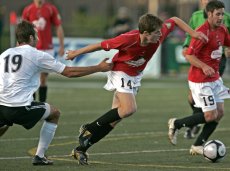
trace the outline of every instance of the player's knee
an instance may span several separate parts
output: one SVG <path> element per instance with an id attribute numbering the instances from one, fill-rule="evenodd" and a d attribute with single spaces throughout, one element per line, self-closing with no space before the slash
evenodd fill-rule
<path id="1" fill-rule="evenodd" d="M 211 122 L 217 120 L 218 115 L 217 114 L 216 112 L 206 112 L 205 115 L 205 121 L 207 122 Z"/>
<path id="2" fill-rule="evenodd" d="M 59 110 L 57 109 L 56 108 L 54 112 L 53 115 L 54 113 L 54 118 L 57 119 L 59 119 L 61 114 Z"/>
<path id="3" fill-rule="evenodd" d="M 137 111 L 137 107 L 134 107 L 130 108 L 126 108 L 122 109 L 119 113 L 123 119 L 124 118 L 125 118 L 130 116 Z"/>
<path id="4" fill-rule="evenodd" d="M 55 108 L 52 108 L 50 116 L 46 119 L 46 120 L 50 122 L 55 123 L 57 124 L 61 114 L 59 110 Z"/>

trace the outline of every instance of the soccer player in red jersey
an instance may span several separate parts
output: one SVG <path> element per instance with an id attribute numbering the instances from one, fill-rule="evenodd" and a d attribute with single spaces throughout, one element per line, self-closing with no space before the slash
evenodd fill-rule
<path id="1" fill-rule="evenodd" d="M 188 76 L 188 83 L 196 106 L 202 108 L 203 113 L 197 113 L 197 114 L 180 119 L 173 118 L 169 120 L 168 124 L 169 128 L 169 132 L 168 133 L 170 141 L 173 145 L 176 145 L 177 139 L 178 130 L 183 127 L 191 127 L 198 124 L 205 124 L 202 131 L 190 149 L 190 154 L 194 155 L 197 154 L 203 154 L 203 144 L 208 140 L 209 136 L 213 133 L 224 114 L 224 99 L 230 98 L 229 89 L 223 85 L 223 82 L 219 74 L 219 64 L 222 56 L 223 46 L 230 47 L 230 39 L 229 34 L 227 29 L 223 23 L 224 9 L 225 7 L 223 2 L 216 0 L 209 2 L 206 7 L 206 10 L 208 17 L 204 24 L 203 24 L 196 30 L 206 34 L 209 42 L 205 43 L 199 40 L 192 39 L 192 40 L 186 53 L 186 58 L 191 64 Z"/>
<path id="2" fill-rule="evenodd" d="M 182 29 L 187 32 L 193 37 L 201 39 L 205 41 L 207 37 L 200 33 L 194 31 L 185 23 L 177 17 L 173 17 L 167 20 L 163 23 L 159 18 L 151 14 L 146 14 L 141 16 L 139 22 L 139 30 L 134 30 L 120 35 L 114 38 L 108 39 L 96 44 L 89 45 L 80 49 L 73 51 L 67 51 L 67 59 L 72 59 L 81 54 L 103 49 L 107 51 L 111 49 L 117 49 L 118 51 L 112 59 L 114 65 L 112 71 L 108 75 L 108 81 L 104 88 L 110 91 L 114 91 L 114 96 L 112 104 L 112 109 L 91 123 L 83 125 L 80 129 L 79 142 L 79 146 L 72 150 L 72 155 L 83 165 L 88 164 L 87 161 L 88 157 L 86 151 L 91 145 L 97 142 L 109 133 L 114 128 L 116 124 L 124 118 L 131 116 L 137 110 L 137 106 L 135 96 L 141 83 L 143 72 L 148 62 L 156 51 L 159 46 L 169 33 L 173 31 L 175 25 L 179 26 Z"/>
<path id="3" fill-rule="evenodd" d="M 61 18 L 59 13 L 56 7 L 53 5 L 49 3 L 45 2 L 45 0 L 34 0 L 34 2 L 24 8 L 22 15 L 22 19 L 26 20 L 32 23 L 36 26 L 38 33 L 38 37 L 39 39 L 36 47 L 37 47 L 38 50 L 41 50 L 46 52 L 53 56 L 54 56 L 54 52 L 52 40 L 52 26 L 55 26 L 56 30 L 57 38 L 58 36 L 60 46 L 59 48 L 59 52 L 58 52 L 60 56 L 63 56 L 64 52 L 64 32 L 61 23 Z M 41 102 L 45 102 L 47 98 L 47 83 L 48 73 L 47 73 L 42 72 L 40 76 L 40 81 L 41 83 L 39 89 L 39 101 Z"/>

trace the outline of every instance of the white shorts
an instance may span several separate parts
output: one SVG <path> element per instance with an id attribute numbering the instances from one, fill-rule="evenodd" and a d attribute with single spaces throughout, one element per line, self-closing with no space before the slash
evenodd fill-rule
<path id="1" fill-rule="evenodd" d="M 108 73 L 108 77 L 107 82 L 104 87 L 105 89 L 109 91 L 113 91 L 115 90 L 119 92 L 127 93 L 131 93 L 135 95 L 136 95 L 138 91 L 138 87 L 142 86 L 141 85 L 141 81 L 143 74 L 144 73 L 142 73 L 137 76 L 130 76 L 125 73 L 121 71 L 109 71 Z"/>
<path id="2" fill-rule="evenodd" d="M 230 98 L 230 95 L 229 88 L 225 87 L 221 78 L 219 78 L 219 79 L 213 82 L 200 83 L 196 83 L 189 81 L 189 87 L 192 93 L 193 98 L 195 102 L 195 106 L 198 107 L 202 108 L 202 111 L 205 112 L 213 110 L 217 108 L 216 103 L 219 103 L 224 102 L 224 99 Z"/>

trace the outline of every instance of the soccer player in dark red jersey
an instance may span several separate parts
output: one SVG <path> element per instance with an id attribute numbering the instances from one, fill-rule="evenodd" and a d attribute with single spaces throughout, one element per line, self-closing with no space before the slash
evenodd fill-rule
<path id="1" fill-rule="evenodd" d="M 108 39 L 96 44 L 89 45 L 80 49 L 73 51 L 67 51 L 67 59 L 72 59 L 81 54 L 103 49 L 107 51 L 111 49 L 117 49 L 118 51 L 112 59 L 114 65 L 112 71 L 108 75 L 108 79 L 107 84 L 103 87 L 107 90 L 114 91 L 114 95 L 111 109 L 106 113 L 91 123 L 83 125 L 80 129 L 79 141 L 79 145 L 72 151 L 72 155 L 83 165 L 88 164 L 87 161 L 88 158 L 86 152 L 91 145 L 97 142 L 109 133 L 114 128 L 116 124 L 124 118 L 131 116 L 137 110 L 137 106 L 135 96 L 141 83 L 143 72 L 148 62 L 156 51 L 159 46 L 169 33 L 173 31 L 175 25 L 179 26 L 182 29 L 187 32 L 193 37 L 201 39 L 205 41 L 207 37 L 200 33 L 194 31 L 185 23 L 177 17 L 173 17 L 167 20 L 163 23 L 159 18 L 151 14 L 146 14 L 141 16 L 139 22 L 139 30 L 134 30 L 120 35 L 114 38 Z"/>
<path id="2" fill-rule="evenodd" d="M 223 50 L 223 46 L 230 47 L 230 40 L 229 33 L 226 27 L 223 23 L 224 13 L 224 9 L 225 7 L 223 2 L 216 0 L 209 2 L 206 7 L 206 10 L 208 17 L 204 24 L 203 24 L 196 30 L 204 33 L 209 38 L 207 43 L 202 42 L 198 40 L 192 39 L 190 44 L 186 53 L 186 58 L 190 63 L 191 65 L 188 76 L 188 81 L 189 87 L 192 93 L 192 96 L 195 102 L 195 106 L 202 108 L 203 114 L 202 112 L 180 119 L 173 118 L 169 120 L 168 124 L 169 128 L 168 134 L 170 141 L 173 145 L 176 145 L 177 139 L 178 130 L 183 127 L 191 127 L 198 124 L 204 124 L 202 131 L 190 149 L 190 154 L 194 155 L 199 154 L 203 154 L 203 145 L 214 131 L 217 127 L 218 123 L 224 114 L 224 99 L 230 98 L 229 88 L 225 87 L 219 73 L 219 66 Z"/>
<path id="3" fill-rule="evenodd" d="M 210 0 L 200 0 L 200 4 L 202 8 L 202 10 L 197 11 L 193 13 L 191 18 L 190 19 L 189 24 L 192 29 L 196 29 L 197 28 L 205 22 L 207 18 L 207 15 L 205 9 L 206 6 Z M 224 47 L 224 51 L 223 51 L 220 63 L 219 71 L 221 78 L 224 73 L 226 66 L 228 56 L 229 58 L 230 56 L 230 50 L 228 47 Z M 196 125 L 191 128 L 187 128 L 187 129 L 185 132 L 184 137 L 190 139 L 190 138 L 194 138 L 199 132 L 201 127 L 200 125 Z M 202 109 L 194 106 L 195 104 L 194 100 L 193 100 L 191 92 L 189 90 L 188 101 L 190 106 L 194 114 L 201 112 L 202 112 Z M 227 27 L 228 31 L 230 31 L 230 14 L 226 12 L 225 11 L 223 22 L 226 27 Z M 191 38 L 188 34 L 186 37 L 186 39 L 183 45 L 183 56 L 185 54 L 187 50 L 190 43 Z"/>
<path id="4" fill-rule="evenodd" d="M 22 19 L 26 20 L 34 24 L 35 25 L 38 32 L 38 37 L 39 39 L 36 48 L 39 50 L 45 51 L 46 52 L 53 56 L 54 56 L 54 52 L 52 38 L 52 26 L 54 26 L 55 27 L 57 36 L 59 40 L 59 56 L 63 56 L 64 54 L 64 32 L 61 23 L 61 18 L 59 13 L 57 9 L 54 5 L 49 3 L 44 0 L 34 0 L 34 2 L 24 8 L 22 15 Z M 47 85 L 48 73 L 43 72 L 40 76 L 40 82 L 41 82 L 38 93 L 39 95 L 39 101 L 41 102 L 45 102 L 47 98 Z"/>

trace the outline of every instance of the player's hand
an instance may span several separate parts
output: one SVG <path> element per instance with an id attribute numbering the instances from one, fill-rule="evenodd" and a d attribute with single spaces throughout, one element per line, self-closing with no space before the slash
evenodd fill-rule
<path id="1" fill-rule="evenodd" d="M 182 51 L 182 54 L 185 58 L 186 54 L 188 47 L 184 47 Z"/>
<path id="2" fill-rule="evenodd" d="M 211 77 L 215 74 L 215 70 L 211 67 L 207 65 L 204 65 L 202 68 L 203 72 L 206 76 Z"/>
<path id="3" fill-rule="evenodd" d="M 67 57 L 66 55 L 66 60 L 73 60 L 77 55 L 78 57 L 78 53 L 77 50 L 68 50 L 66 51 Z"/>
<path id="4" fill-rule="evenodd" d="M 106 58 L 104 59 L 98 64 L 98 68 L 99 67 L 101 72 L 106 72 L 111 70 L 113 66 L 113 63 L 107 63 L 106 61 L 110 60 L 108 59 L 110 58 Z"/>
<path id="5" fill-rule="evenodd" d="M 200 32 L 196 32 L 191 36 L 202 41 L 205 43 L 209 42 L 208 41 L 208 38 L 204 33 Z"/>

